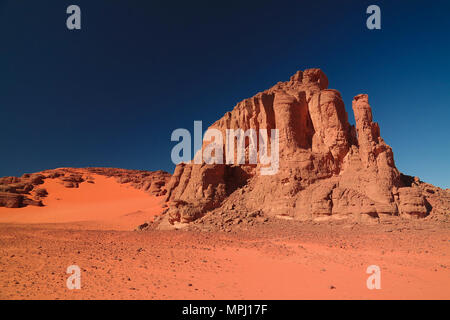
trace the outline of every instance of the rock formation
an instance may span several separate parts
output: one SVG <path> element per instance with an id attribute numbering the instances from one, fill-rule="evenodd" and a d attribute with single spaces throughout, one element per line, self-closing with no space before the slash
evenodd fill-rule
<path id="1" fill-rule="evenodd" d="M 0 178 L 0 206 L 3 206 L 11 208 L 16 208 L 23 207 L 29 205 L 41 206 L 43 205 L 39 195 L 32 198 L 31 195 L 33 189 L 42 189 L 43 188 L 36 188 L 43 183 L 44 176 L 40 174 L 24 174 L 21 178 L 17 177 L 6 177 Z M 41 190 L 40 192 L 41 196 L 44 192 Z"/>
<path id="2" fill-rule="evenodd" d="M 224 137 L 226 129 L 256 129 L 279 129 L 279 171 L 273 175 L 260 175 L 261 164 L 228 165 L 224 164 L 178 164 L 167 186 L 167 200 L 169 208 L 164 218 L 171 223 L 187 223 L 204 217 L 206 213 L 219 215 L 228 210 L 245 217 L 256 212 L 258 216 L 273 216 L 282 215 L 297 219 L 310 219 L 322 215 L 368 215 L 372 217 L 380 217 L 388 215 L 399 215 L 425 217 L 434 212 L 448 215 L 450 206 L 450 194 L 446 191 L 421 182 L 417 179 L 401 174 L 396 168 L 392 150 L 381 137 L 379 125 L 374 122 L 367 94 L 362 94 L 355 97 L 352 105 L 355 117 L 355 126 L 350 125 L 340 92 L 328 88 L 328 79 L 320 69 L 309 69 L 304 71 L 299 71 L 286 82 L 281 82 L 269 89 L 239 103 L 210 127 L 221 131 Z M 248 154 L 249 139 L 244 143 Z M 202 151 L 208 146 L 209 142 L 204 142 Z"/>
<path id="3" fill-rule="evenodd" d="M 107 168 L 87 168 L 81 169 L 63 168 L 15 177 L 0 178 L 0 206 L 15 208 L 30 205 L 42 206 L 48 191 L 42 186 L 46 179 L 55 179 L 67 188 L 77 188 L 83 183 L 95 184 L 95 175 L 114 177 L 118 183 L 128 184 L 156 196 L 164 196 L 168 207 L 156 223 L 166 226 L 177 223 L 202 222 L 225 224 L 237 224 L 243 221 L 263 221 L 272 216 L 303 220 L 324 216 L 350 216 L 383 218 L 389 216 L 448 218 L 450 211 L 450 191 L 441 189 L 399 172 L 395 165 L 392 149 L 381 138 L 379 125 L 374 122 L 368 96 L 364 94 L 355 96 L 352 105 L 355 117 L 355 126 L 351 125 L 340 93 L 336 90 L 328 89 L 328 79 L 320 69 L 310 69 L 299 71 L 286 82 L 280 82 L 271 88 L 239 103 L 210 127 L 225 136 L 228 129 L 256 130 L 267 129 L 268 153 L 272 154 L 276 147 L 273 130 L 278 130 L 278 142 L 279 156 L 277 163 L 278 171 L 272 175 L 263 175 L 262 170 L 268 165 L 260 163 L 249 164 L 251 146 L 255 139 L 244 139 L 246 164 L 212 164 L 203 162 L 177 165 L 173 175 L 160 171 L 155 172 Z M 196 157 L 200 155 L 216 141 L 205 140 Z M 261 145 L 262 136 L 256 136 L 256 144 Z M 261 158 L 263 151 L 259 148 L 256 155 Z"/>

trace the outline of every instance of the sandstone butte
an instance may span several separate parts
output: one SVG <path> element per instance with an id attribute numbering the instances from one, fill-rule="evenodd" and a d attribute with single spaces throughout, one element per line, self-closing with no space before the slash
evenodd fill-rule
<path id="1" fill-rule="evenodd" d="M 338 90 L 328 89 L 328 79 L 320 69 L 310 69 L 299 71 L 286 82 L 280 82 L 271 88 L 239 103 L 209 128 L 220 129 L 225 137 L 225 129 L 268 129 L 279 129 L 279 171 L 273 175 L 260 175 L 261 165 L 189 164 L 179 164 L 172 175 L 162 171 L 154 172 L 108 168 L 89 168 L 81 169 L 61 168 L 15 177 L 0 178 L 0 206 L 18 208 L 30 205 L 43 206 L 47 195 L 45 188 L 40 187 L 46 179 L 55 179 L 66 188 L 77 188 L 82 183 L 96 183 L 90 175 L 112 177 L 120 184 L 127 184 L 160 198 L 166 208 L 161 216 L 156 217 L 154 225 L 160 228 L 178 227 L 191 223 L 203 223 L 226 224 L 241 217 L 263 219 L 269 217 L 304 220 L 333 216 L 338 217 L 354 216 L 378 218 L 393 216 L 407 216 L 447 220 L 450 212 L 450 192 L 423 182 L 419 178 L 404 175 L 396 168 L 392 150 L 381 137 L 379 125 L 373 121 L 368 96 L 364 94 L 357 95 L 352 102 L 356 126 L 350 125 L 342 98 Z M 209 143 L 204 142 L 203 149 Z"/>
<path id="2" fill-rule="evenodd" d="M 238 217 L 243 216 L 275 216 L 303 220 L 326 216 L 362 215 L 381 219 L 388 216 L 413 216 L 422 218 L 432 215 L 435 219 L 447 218 L 450 211 L 450 192 L 423 182 L 419 178 L 404 175 L 396 168 L 392 150 L 380 136 L 380 127 L 373 120 L 368 96 L 364 94 L 357 95 L 352 102 L 356 126 L 350 125 L 341 95 L 337 90 L 329 89 L 327 76 L 319 68 L 296 72 L 287 82 L 280 82 L 271 88 L 239 103 L 209 128 L 220 129 L 224 137 L 226 129 L 279 129 L 279 172 L 274 175 L 260 175 L 260 165 L 190 164 L 178 164 L 166 187 L 167 191 L 166 199 L 169 207 L 165 215 L 160 218 L 160 225 L 175 225 L 179 223 L 220 221 L 227 222 L 222 216 L 230 216 L 230 211 Z"/>

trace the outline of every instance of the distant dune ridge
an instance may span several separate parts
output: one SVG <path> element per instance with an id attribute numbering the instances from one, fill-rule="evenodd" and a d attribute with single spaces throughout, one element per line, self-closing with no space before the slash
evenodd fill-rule
<path id="1" fill-rule="evenodd" d="M 0 178 L 0 196 L 1 204 L 6 207 L 0 208 L 0 223 L 80 223 L 85 227 L 96 229 L 133 230 L 144 221 L 150 221 L 163 211 L 163 196 L 166 192 L 165 185 L 171 175 L 163 171 L 150 172 L 146 171 L 108 168 L 59 168 L 32 174 L 25 174 L 21 178 L 13 177 Z"/>
<path id="2" fill-rule="evenodd" d="M 328 78 L 319 68 L 296 72 L 287 82 L 279 82 L 275 86 L 239 103 L 211 126 L 225 134 L 225 129 L 256 129 L 279 129 L 279 170 L 276 175 L 260 175 L 261 164 L 230 165 L 222 164 L 178 164 L 172 176 L 163 170 L 155 172 L 108 168 L 61 168 L 15 177 L 0 178 L 0 207 L 15 208 L 51 206 L 57 211 L 58 195 L 61 191 L 69 198 L 67 189 L 73 190 L 81 188 L 79 199 L 80 203 L 97 191 L 101 199 L 106 193 L 100 189 L 115 190 L 113 201 L 123 198 L 123 203 L 117 207 L 123 210 L 115 216 L 126 220 L 131 216 L 147 220 L 136 220 L 136 226 L 142 223 L 141 229 L 149 226 L 152 214 L 139 215 L 140 207 L 132 208 L 137 210 L 135 214 L 126 210 L 126 198 L 135 196 L 141 199 L 143 192 L 155 202 L 150 205 L 156 214 L 163 213 L 155 221 L 154 226 L 174 227 L 190 223 L 232 225 L 244 219 L 257 219 L 262 222 L 271 217 L 282 217 L 288 219 L 308 220 L 327 217 L 361 216 L 380 219 L 393 216 L 412 216 L 447 221 L 450 211 L 450 192 L 401 173 L 396 169 L 392 150 L 381 137 L 379 125 L 373 121 L 368 96 L 364 94 L 357 95 L 352 102 L 356 126 L 350 125 L 342 98 L 338 90 L 328 89 Z M 22 215 L 12 215 L 19 218 L 5 221 L 18 222 L 30 219 Z M 116 184 L 127 186 L 127 189 L 117 189 Z M 50 221 L 57 221 L 55 212 Z M 92 220 L 96 217 L 83 217 L 87 219 Z M 106 195 L 103 201 L 110 201 Z M 135 189 L 133 194 L 128 187 Z M 246 140 L 247 153 L 249 144 Z"/>
<path id="3" fill-rule="evenodd" d="M 111 168 L 93 168 L 80 169 L 72 168 L 63 168 L 46 170 L 41 172 L 30 174 L 25 174 L 21 177 L 6 177 L 0 178 L 0 206 L 11 208 L 16 208 L 25 207 L 29 205 L 43 206 L 43 200 L 48 194 L 47 189 L 38 186 L 43 185 L 46 179 L 56 179 L 60 184 L 66 188 L 78 188 L 81 183 L 88 183 L 95 184 L 95 179 L 91 176 L 95 174 L 108 177 L 114 177 L 119 184 L 130 183 L 134 188 L 143 190 L 152 195 L 159 196 L 164 195 L 166 191 L 164 186 L 170 176 L 167 172 L 161 171 L 157 171 L 153 172 L 140 170 L 131 170 Z"/>

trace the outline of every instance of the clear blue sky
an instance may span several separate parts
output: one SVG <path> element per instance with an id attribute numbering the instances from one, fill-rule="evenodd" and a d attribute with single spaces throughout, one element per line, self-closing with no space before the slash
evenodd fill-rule
<path id="1" fill-rule="evenodd" d="M 172 1 L 102 1 L 98 0 L 10 1 L 0 0 L 0 135 L 1 139 L 0 176 L 15 175 L 63 166 L 105 166 L 151 170 L 162 169 L 172 172 L 170 133 L 180 127 L 193 130 L 193 120 L 203 120 L 205 128 L 232 108 L 237 102 L 290 77 L 296 70 L 314 67 L 321 67 L 329 77 L 331 87 L 341 91 L 352 123 L 351 100 L 358 93 L 368 93 L 376 122 L 380 123 L 382 137 L 393 147 L 397 167 L 404 173 L 418 176 L 423 180 L 446 188 L 450 188 L 450 135 L 449 130 L 450 108 L 450 1 L 350 1 Z M 80 5 L 82 13 L 82 30 L 70 32 L 66 27 L 66 7 L 71 4 Z M 371 31 L 366 28 L 366 7 L 374 3 L 381 7 L 382 30 Z"/>

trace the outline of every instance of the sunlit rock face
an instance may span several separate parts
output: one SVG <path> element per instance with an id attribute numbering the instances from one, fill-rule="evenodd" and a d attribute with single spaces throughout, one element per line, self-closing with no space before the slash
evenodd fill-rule
<path id="1" fill-rule="evenodd" d="M 279 168 L 275 175 L 261 175 L 261 164 L 230 165 L 224 164 L 181 164 L 177 166 L 173 175 L 167 185 L 168 212 L 166 216 L 170 223 L 195 221 L 211 211 L 233 210 L 244 214 L 258 210 L 268 216 L 277 215 L 289 216 L 296 219 L 309 219 L 322 215 L 369 215 L 376 218 L 382 215 L 412 215 L 424 218 L 434 210 L 448 212 L 449 204 L 447 191 L 428 185 L 434 193 L 426 193 L 426 184 L 401 174 L 396 168 L 392 150 L 381 137 L 379 125 L 374 122 L 368 96 L 363 93 L 355 97 L 352 104 L 356 126 L 350 125 L 342 97 L 338 90 L 328 89 L 328 78 L 319 68 L 296 72 L 289 81 L 276 83 L 273 87 L 240 102 L 210 127 L 221 131 L 225 137 L 227 129 L 268 129 L 279 129 Z M 438 202 L 435 197 L 448 200 Z M 248 152 L 249 140 L 245 144 Z M 203 150 L 209 143 L 204 142 Z M 436 208 L 430 202 L 436 203 Z"/>

